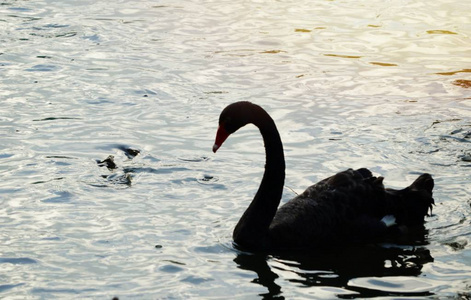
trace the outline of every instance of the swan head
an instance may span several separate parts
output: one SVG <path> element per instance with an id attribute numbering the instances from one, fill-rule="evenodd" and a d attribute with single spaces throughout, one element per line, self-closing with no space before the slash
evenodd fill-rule
<path id="1" fill-rule="evenodd" d="M 228 136 L 249 123 L 251 123 L 252 113 L 254 108 L 260 108 L 260 107 L 250 102 L 244 101 L 236 102 L 229 105 L 221 112 L 219 119 L 219 125 L 216 136 L 215 142 L 212 149 L 214 153 L 219 149 Z"/>

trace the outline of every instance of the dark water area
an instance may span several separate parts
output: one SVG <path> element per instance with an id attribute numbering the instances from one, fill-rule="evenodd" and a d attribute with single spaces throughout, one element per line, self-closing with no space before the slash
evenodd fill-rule
<path id="1" fill-rule="evenodd" d="M 287 280 L 301 288 L 305 287 L 311 289 L 306 295 L 315 298 L 329 298 L 334 294 L 338 297 L 344 299 L 357 299 L 387 296 L 431 296 L 430 288 L 434 287 L 425 281 L 409 278 L 421 275 L 423 265 L 433 261 L 429 251 L 422 247 L 408 249 L 399 247 L 364 246 L 362 247 L 346 247 L 328 252 L 321 253 L 287 254 L 270 258 L 273 266 L 270 267 L 266 256 L 241 254 L 234 260 L 241 269 L 253 271 L 259 276 L 254 282 L 265 287 L 268 292 L 260 295 L 267 297 L 282 297 L 283 288 L 275 282 L 279 277 L 278 273 L 287 273 Z M 295 273 L 290 277 L 289 272 Z"/>
<path id="2" fill-rule="evenodd" d="M 178 3 L 163 1 L 68 2 L 2 1 L 0 12 L 0 299 L 225 299 L 368 299 L 471 299 L 471 98 L 470 15 L 468 2 L 439 0 L 432 3 L 370 1 L 366 3 L 343 1 L 189 1 Z M 426 217 L 426 231 L 402 241 L 300 253 L 248 254 L 232 247 L 232 230 L 256 192 L 263 173 L 264 151 L 261 136 L 254 126 L 241 128 L 215 155 L 212 150 L 219 114 L 227 104 L 247 99 L 264 107 L 276 122 L 283 142 L 287 167 L 283 203 L 316 182 L 347 168 L 368 168 L 377 176 L 384 176 L 386 187 L 399 188 L 409 185 L 420 173 L 431 173 L 435 180 L 433 215 Z"/>

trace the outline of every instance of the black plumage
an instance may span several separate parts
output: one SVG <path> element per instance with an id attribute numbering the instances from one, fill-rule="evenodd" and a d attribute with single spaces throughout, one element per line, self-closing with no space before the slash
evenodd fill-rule
<path id="1" fill-rule="evenodd" d="M 402 190 L 384 189 L 383 177 L 374 177 L 370 171 L 364 168 L 356 170 L 351 169 L 338 173 L 311 186 L 304 192 L 278 208 L 282 194 L 285 176 L 285 164 L 282 143 L 274 121 L 262 107 L 248 102 L 236 102 L 226 107 L 220 115 L 218 131 L 213 151 L 216 152 L 228 136 L 247 124 L 252 123 L 260 129 L 266 149 L 266 160 L 265 171 L 259 189 L 254 198 L 234 229 L 233 238 L 236 245 L 246 250 L 254 250 L 314 248 L 322 248 L 344 244 L 372 242 L 386 237 L 404 235 L 410 228 L 423 227 L 424 219 L 433 203 L 432 192 L 434 184 L 432 177 L 428 174 L 423 174 L 410 186 Z"/>

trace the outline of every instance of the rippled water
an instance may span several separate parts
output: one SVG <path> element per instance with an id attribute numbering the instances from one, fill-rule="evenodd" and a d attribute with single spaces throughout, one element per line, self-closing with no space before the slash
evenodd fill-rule
<path id="1" fill-rule="evenodd" d="M 377 297 L 396 298 L 471 299 L 471 183 L 471 108 L 470 5 L 465 1 L 448 0 L 428 1 L 182 1 L 6 1 L 0 4 L 0 138 L 0 297 L 9 299 L 42 298 L 150 299 L 225 298 L 362 298 Z M 211 153 L 219 113 L 228 103 L 248 99 L 265 107 L 277 122 L 285 147 L 287 174 L 284 201 L 289 199 L 312 183 L 348 167 L 367 167 L 385 178 L 387 187 L 407 186 L 420 172 L 432 173 L 436 181 L 434 214 L 427 219 L 427 236 L 399 245 L 368 246 L 315 255 L 295 254 L 265 257 L 236 252 L 231 246 L 231 231 L 259 185 L 264 163 L 263 145 L 257 130 L 247 127 L 229 139 L 216 156 Z M 96 164 L 113 154 L 116 169 Z"/>

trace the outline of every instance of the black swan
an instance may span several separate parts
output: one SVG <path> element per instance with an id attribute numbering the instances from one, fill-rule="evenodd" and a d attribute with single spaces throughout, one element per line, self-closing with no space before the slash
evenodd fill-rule
<path id="1" fill-rule="evenodd" d="M 394 232 L 402 236 L 409 228 L 418 227 L 423 228 L 424 218 L 434 203 L 432 196 L 434 182 L 430 174 L 422 174 L 408 187 L 401 190 L 385 189 L 382 182 L 384 177 L 374 177 L 370 171 L 364 168 L 356 170 L 351 169 L 338 173 L 311 186 L 304 192 L 278 208 L 282 194 L 285 176 L 285 164 L 283 148 L 279 133 L 273 120 L 263 108 L 250 102 L 241 101 L 228 105 L 221 113 L 213 152 L 217 151 L 228 136 L 247 124 L 251 123 L 259 128 L 265 145 L 266 159 L 265 169 L 260 186 L 254 198 L 233 231 L 233 240 L 237 248 L 252 251 L 294 249 L 313 249 L 342 244 L 373 242 Z"/>

